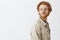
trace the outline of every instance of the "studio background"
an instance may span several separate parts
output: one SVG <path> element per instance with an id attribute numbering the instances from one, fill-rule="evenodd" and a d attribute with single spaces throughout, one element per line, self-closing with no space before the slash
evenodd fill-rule
<path id="1" fill-rule="evenodd" d="M 32 26 L 33 28 L 33 26 L 37 20 L 38 18 L 38 13 L 36 9 L 37 4 L 41 1 L 43 0 L 0 0 L 0 40 L 30 40 L 30 35 L 29 35 L 31 28 Z M 52 6 L 52 11 L 49 17 L 48 16 L 48 21 L 50 25 L 51 33 L 51 40 L 60 40 L 60 0 L 44 0 L 49 2 L 50 2 L 50 3 Z"/>

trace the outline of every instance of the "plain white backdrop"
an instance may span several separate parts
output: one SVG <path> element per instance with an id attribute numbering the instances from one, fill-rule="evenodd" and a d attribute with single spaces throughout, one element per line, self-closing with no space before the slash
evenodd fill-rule
<path id="1" fill-rule="evenodd" d="M 0 0 L 0 40 L 30 40 L 30 37 L 29 33 L 31 29 L 32 26 L 34 25 L 38 18 L 38 13 L 36 9 L 37 4 L 41 1 L 43 0 Z M 60 40 L 60 4 L 59 6 L 60 2 L 59 0 L 44 0 L 47 1 L 52 5 L 52 11 L 49 17 L 48 16 L 48 21 L 50 25 L 51 33 L 51 40 Z"/>

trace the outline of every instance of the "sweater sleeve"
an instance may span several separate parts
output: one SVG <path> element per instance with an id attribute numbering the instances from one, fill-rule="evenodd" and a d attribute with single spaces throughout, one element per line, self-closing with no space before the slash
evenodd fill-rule
<path id="1" fill-rule="evenodd" d="M 34 29 L 33 27 L 30 33 L 31 35 L 31 40 L 42 40 L 41 28 L 40 29 L 39 25 L 35 25 Z"/>

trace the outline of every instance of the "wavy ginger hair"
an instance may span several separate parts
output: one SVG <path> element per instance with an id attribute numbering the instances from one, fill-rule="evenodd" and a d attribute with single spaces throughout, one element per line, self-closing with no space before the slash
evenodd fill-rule
<path id="1" fill-rule="evenodd" d="M 37 6 L 37 10 L 39 11 L 39 6 L 43 4 L 43 5 L 47 5 L 48 7 L 49 12 L 53 11 L 52 10 L 50 3 L 45 1 L 40 2 Z"/>

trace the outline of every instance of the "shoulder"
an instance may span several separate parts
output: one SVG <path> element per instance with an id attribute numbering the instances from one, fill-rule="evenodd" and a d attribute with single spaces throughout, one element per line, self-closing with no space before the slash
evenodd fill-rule
<path id="1" fill-rule="evenodd" d="M 37 20 L 36 25 L 35 23 L 32 29 L 36 30 L 40 30 L 42 26 L 42 24 L 40 20 Z"/>
<path id="2" fill-rule="evenodd" d="M 40 30 L 42 26 L 42 24 L 41 20 L 38 19 L 33 26 L 32 25 L 31 31 Z"/>

